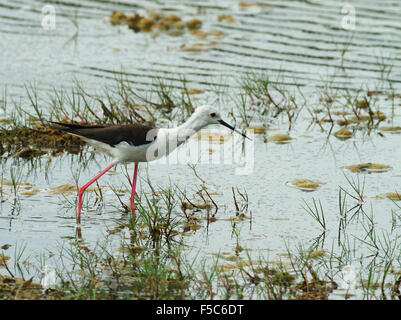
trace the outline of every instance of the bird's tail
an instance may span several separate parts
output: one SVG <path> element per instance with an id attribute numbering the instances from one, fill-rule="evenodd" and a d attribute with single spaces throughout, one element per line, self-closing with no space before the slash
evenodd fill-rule
<path id="1" fill-rule="evenodd" d="M 109 125 L 84 125 L 69 123 L 64 123 L 58 122 L 48 121 L 48 126 L 53 129 L 65 131 L 71 133 L 76 133 L 76 131 L 81 129 L 98 128 L 104 128 L 108 126 Z"/>

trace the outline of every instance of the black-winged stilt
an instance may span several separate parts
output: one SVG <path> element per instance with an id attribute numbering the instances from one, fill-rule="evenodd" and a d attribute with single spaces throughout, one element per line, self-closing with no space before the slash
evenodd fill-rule
<path id="1" fill-rule="evenodd" d="M 186 122 L 179 126 L 174 128 L 156 128 L 139 124 L 117 125 L 83 125 L 51 122 L 59 126 L 50 126 L 55 129 L 59 129 L 80 137 L 86 142 L 113 158 L 112 162 L 78 190 L 78 200 L 77 223 L 80 224 L 80 217 L 82 206 L 82 197 L 85 190 L 93 183 L 118 163 L 135 163 L 131 194 L 130 203 L 130 208 L 135 217 L 135 212 L 134 197 L 136 188 L 137 172 L 139 162 L 147 162 L 155 160 L 167 155 L 184 142 L 191 136 L 208 125 L 213 124 L 220 124 L 240 134 L 244 137 L 249 139 L 246 135 L 235 129 L 235 128 L 223 121 L 218 111 L 214 107 L 206 105 L 198 107 Z"/>

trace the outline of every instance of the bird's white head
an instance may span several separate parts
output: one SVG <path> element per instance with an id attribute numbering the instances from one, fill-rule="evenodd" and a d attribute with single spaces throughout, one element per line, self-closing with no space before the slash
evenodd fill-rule
<path id="1" fill-rule="evenodd" d="M 233 127 L 224 121 L 221 116 L 217 109 L 215 107 L 208 105 L 204 105 L 196 108 L 194 112 L 191 117 L 197 128 L 198 129 L 199 129 L 211 124 L 219 124 L 224 126 L 240 134 L 244 137 L 250 139 L 244 135 L 244 134 Z"/>
<path id="2" fill-rule="evenodd" d="M 222 120 L 220 114 L 216 108 L 212 106 L 208 105 L 204 105 L 196 108 L 193 115 L 198 121 L 202 123 L 202 127 L 210 124 L 219 124 L 219 120 Z"/>

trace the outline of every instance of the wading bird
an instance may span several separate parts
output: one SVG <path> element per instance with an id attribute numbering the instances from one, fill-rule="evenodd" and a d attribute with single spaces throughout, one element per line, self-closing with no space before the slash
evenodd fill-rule
<path id="1" fill-rule="evenodd" d="M 78 199 L 77 222 L 79 225 L 82 206 L 82 199 L 84 191 L 93 183 L 118 163 L 135 163 L 130 202 L 130 208 L 135 217 L 135 211 L 134 198 L 136 187 L 138 164 L 140 162 L 149 162 L 160 158 L 169 154 L 181 144 L 185 142 L 189 137 L 208 125 L 215 124 L 220 124 L 240 134 L 244 137 L 249 139 L 246 135 L 237 130 L 222 119 L 218 111 L 212 106 L 205 105 L 196 108 L 193 114 L 182 125 L 172 128 L 157 128 L 140 124 L 114 125 L 82 125 L 54 122 L 50 122 L 58 126 L 50 126 L 54 129 L 58 129 L 79 137 L 100 151 L 112 157 L 112 162 L 78 190 Z"/>

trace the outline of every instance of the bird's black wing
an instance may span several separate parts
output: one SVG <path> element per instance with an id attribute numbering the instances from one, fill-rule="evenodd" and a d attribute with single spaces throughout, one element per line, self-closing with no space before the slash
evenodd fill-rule
<path id="1" fill-rule="evenodd" d="M 50 126 L 51 128 L 65 131 L 78 136 L 102 142 L 112 146 L 114 146 L 122 142 L 126 142 L 131 145 L 137 146 L 150 143 L 156 139 L 158 130 L 157 128 L 140 124 L 118 125 L 83 125 L 51 122 L 59 126 Z"/>

